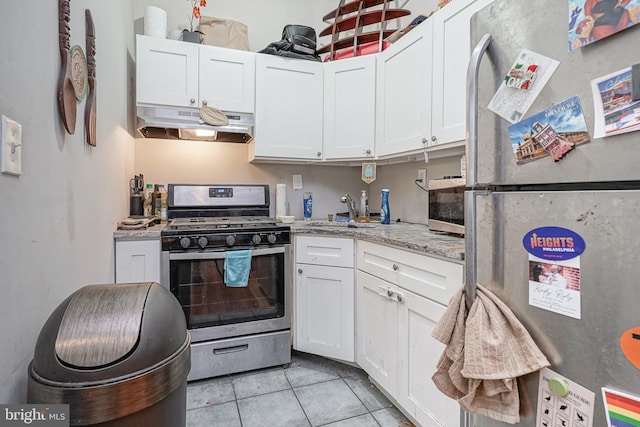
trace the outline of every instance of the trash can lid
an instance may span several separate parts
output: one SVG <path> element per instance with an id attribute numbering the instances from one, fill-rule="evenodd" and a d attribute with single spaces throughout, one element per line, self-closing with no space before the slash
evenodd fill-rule
<path id="1" fill-rule="evenodd" d="M 138 342 L 144 308 L 151 283 L 146 283 L 139 286 L 126 286 L 98 285 L 84 287 L 73 295 L 62 318 L 55 343 L 55 351 L 58 358 L 67 365 L 78 368 L 100 368 L 122 360 L 133 350 Z"/>
<path id="2" fill-rule="evenodd" d="M 29 369 L 30 375 L 40 381 L 67 387 L 95 385 L 133 377 L 170 362 L 179 355 L 190 340 L 184 312 L 175 296 L 166 288 L 155 282 L 140 283 L 88 285 L 76 291 L 62 302 L 53 312 L 43 326 L 35 346 L 33 361 Z"/>

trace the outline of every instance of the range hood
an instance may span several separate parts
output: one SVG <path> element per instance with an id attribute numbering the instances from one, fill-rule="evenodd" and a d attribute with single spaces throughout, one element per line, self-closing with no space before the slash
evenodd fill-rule
<path id="1" fill-rule="evenodd" d="M 137 110 L 138 121 L 137 126 L 138 133 L 145 138 L 196 140 L 241 143 L 248 143 L 252 138 L 254 119 L 253 115 L 245 113 L 224 112 L 230 122 L 226 126 L 212 126 L 205 123 L 200 117 L 200 112 L 198 108 L 179 108 L 159 106 L 138 105 Z"/>

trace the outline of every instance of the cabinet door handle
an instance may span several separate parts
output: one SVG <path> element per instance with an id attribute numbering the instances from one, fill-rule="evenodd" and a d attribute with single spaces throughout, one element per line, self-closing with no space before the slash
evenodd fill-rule
<path id="1" fill-rule="evenodd" d="M 399 293 L 397 293 L 396 296 L 396 300 L 400 303 L 404 303 L 405 300 L 403 295 Z"/>
<path id="2" fill-rule="evenodd" d="M 437 138 L 435 135 L 431 137 L 431 140 L 434 142 L 438 141 L 437 140 Z"/>
<path id="3" fill-rule="evenodd" d="M 304 273 L 303 272 L 303 271 L 300 267 L 298 270 L 299 275 L 300 274 Z"/>
<path id="4" fill-rule="evenodd" d="M 394 293 L 392 289 L 388 288 L 390 289 L 387 289 L 387 295 L 388 297 L 392 297 Z"/>
<path id="5" fill-rule="evenodd" d="M 195 99 L 193 98 L 191 98 L 190 101 L 191 104 L 195 104 Z"/>
<path id="6" fill-rule="evenodd" d="M 202 101 L 203 106 L 207 106 L 207 101 L 205 100 Z"/>
<path id="7" fill-rule="evenodd" d="M 396 264 L 393 264 L 392 267 L 394 271 L 397 271 L 399 268 L 400 267 Z"/>
<path id="8" fill-rule="evenodd" d="M 322 153 L 321 155 L 321 152 L 317 152 L 317 157 L 321 157 Z"/>

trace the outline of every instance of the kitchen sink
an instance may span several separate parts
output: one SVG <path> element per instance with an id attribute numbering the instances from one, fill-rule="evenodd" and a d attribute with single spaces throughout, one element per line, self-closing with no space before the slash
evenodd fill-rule
<path id="1" fill-rule="evenodd" d="M 376 228 L 381 224 L 375 223 L 355 223 L 335 221 L 312 221 L 305 224 L 305 226 L 318 227 L 338 227 L 359 228 Z"/>

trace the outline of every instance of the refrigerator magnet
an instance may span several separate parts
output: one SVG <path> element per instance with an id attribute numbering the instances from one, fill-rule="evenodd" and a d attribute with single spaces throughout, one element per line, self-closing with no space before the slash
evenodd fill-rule
<path id="1" fill-rule="evenodd" d="M 536 427 L 555 427 L 560 426 L 583 427 L 592 427 L 595 402 L 595 393 L 548 368 L 544 368 L 539 372 L 537 418 Z"/>
<path id="2" fill-rule="evenodd" d="M 561 159 L 570 151 L 578 146 L 589 142 L 590 138 L 579 97 L 574 96 L 508 127 L 510 140 L 517 166 L 550 156 L 554 163 Z"/>
<path id="3" fill-rule="evenodd" d="M 620 339 L 620 346 L 622 351 L 625 356 L 636 368 L 640 369 L 640 326 L 638 326 L 625 331 L 622 335 Z"/>
<path id="4" fill-rule="evenodd" d="M 512 65 L 511 70 L 515 70 L 517 77 L 511 80 L 508 75 L 503 84 L 501 84 L 488 106 L 489 109 L 511 123 L 517 123 L 526 113 L 540 93 L 559 65 L 559 61 L 553 59 L 526 49 L 522 49 L 517 58 Z M 530 73 L 518 72 L 521 70 L 529 70 L 531 68 Z M 528 83 L 526 75 L 530 76 Z M 524 89 L 523 84 L 527 90 L 519 90 Z M 535 74 L 535 81 L 533 78 Z"/>
<path id="5" fill-rule="evenodd" d="M 526 233 L 523 239 L 523 245 L 529 254 L 528 267 L 529 305 L 577 319 L 581 319 L 581 290 L 580 257 L 586 247 L 584 239 L 573 231 L 562 227 L 549 226 L 537 228 Z"/>
<path id="6" fill-rule="evenodd" d="M 603 387 L 602 391 L 605 414 L 606 415 L 608 427 L 622 427 L 635 426 L 640 424 L 640 398 L 626 393 Z"/>

